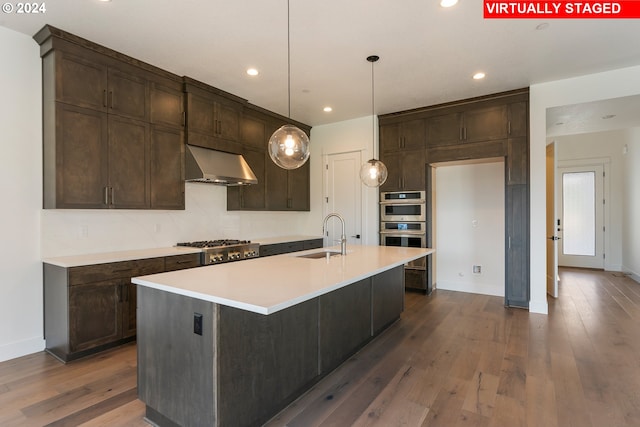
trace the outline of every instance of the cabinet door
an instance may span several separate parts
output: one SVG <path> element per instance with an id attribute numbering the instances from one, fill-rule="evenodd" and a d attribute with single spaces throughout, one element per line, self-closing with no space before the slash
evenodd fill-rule
<path id="1" fill-rule="evenodd" d="M 241 106 L 231 101 L 224 100 L 224 98 L 219 98 L 216 104 L 216 114 L 217 124 L 216 135 L 223 139 L 233 141 L 240 141 L 240 135 Z"/>
<path id="2" fill-rule="evenodd" d="M 406 121 L 402 123 L 402 133 L 401 148 L 406 149 L 425 149 L 425 139 L 426 135 L 425 124 L 425 119 L 417 119 L 415 120 Z"/>
<path id="3" fill-rule="evenodd" d="M 512 137 L 527 136 L 528 130 L 528 103 L 523 101 L 524 102 L 520 102 L 509 104 L 509 127 L 508 125 L 509 136 Z"/>
<path id="4" fill-rule="evenodd" d="M 319 297 L 319 339 L 320 373 L 325 374 L 331 371 L 355 352 L 371 337 L 371 279 L 368 278 Z"/>
<path id="5" fill-rule="evenodd" d="M 528 235 L 529 225 L 528 220 L 529 216 L 528 191 L 528 185 L 509 185 L 506 190 L 505 211 L 506 230 L 505 243 L 506 250 L 505 271 L 505 306 L 528 308 L 529 302 L 529 242 Z"/>
<path id="6" fill-rule="evenodd" d="M 267 205 L 269 210 L 286 210 L 289 208 L 290 198 L 288 189 L 289 183 L 289 174 L 287 170 L 280 167 L 273 162 L 267 153 L 265 157 L 266 167 L 265 166 L 266 176 L 266 189 Z"/>
<path id="7" fill-rule="evenodd" d="M 407 151 L 403 152 L 400 157 L 400 162 L 399 169 L 402 175 L 401 182 L 401 190 L 416 190 L 423 191 L 425 188 L 425 149 L 418 149 L 420 150 Z"/>
<path id="8" fill-rule="evenodd" d="M 243 115 L 241 122 L 241 143 L 254 148 L 266 150 L 268 140 L 271 134 L 267 135 L 266 132 L 266 125 L 265 121 L 248 115 Z"/>
<path id="9" fill-rule="evenodd" d="M 474 142 L 503 139 L 507 137 L 508 126 L 507 113 L 507 109 L 506 105 L 497 105 L 499 106 L 486 107 L 467 110 L 464 114 L 464 130 L 463 134 L 465 142 Z"/>
<path id="10" fill-rule="evenodd" d="M 108 92 L 107 96 L 109 113 L 121 115 L 135 119 L 148 121 L 148 84 L 147 79 L 139 75 L 141 71 L 126 68 L 122 70 L 114 68 L 110 68 L 108 74 Z"/>
<path id="11" fill-rule="evenodd" d="M 151 208 L 158 209 L 185 209 L 184 193 L 185 189 L 184 174 L 184 153 L 183 134 L 180 128 L 174 128 L 152 125 L 151 130 L 150 159 L 150 199 Z"/>
<path id="12" fill-rule="evenodd" d="M 397 191 L 401 189 L 402 173 L 400 166 L 401 153 L 397 152 L 388 152 L 384 153 L 381 153 L 381 160 L 387 168 L 388 174 L 387 180 L 380 186 L 380 191 Z"/>
<path id="13" fill-rule="evenodd" d="M 98 111 L 57 103 L 56 110 L 57 117 L 55 153 L 51 152 L 54 147 L 52 143 L 44 147 L 44 195 L 46 208 L 105 208 L 105 190 L 108 185 L 108 164 L 105 160 L 108 155 L 108 146 L 107 115 Z"/>
<path id="14" fill-rule="evenodd" d="M 404 266 L 400 266 L 376 275 L 371 278 L 371 308 L 372 330 L 373 335 L 375 335 L 399 317 L 404 308 Z"/>
<path id="15" fill-rule="evenodd" d="M 427 132 L 426 141 L 426 146 L 430 148 L 435 147 L 459 144 L 461 137 L 461 117 L 460 113 L 452 113 L 437 116 L 426 119 Z"/>
<path id="16" fill-rule="evenodd" d="M 121 336 L 121 326 L 122 316 L 120 298 L 121 300 L 121 279 L 112 280 L 74 286 L 70 286 L 69 291 L 69 343 L 71 352 L 81 351 L 118 340 Z"/>
<path id="17" fill-rule="evenodd" d="M 128 338 L 136 335 L 137 321 L 136 317 L 137 299 L 137 287 L 135 284 L 128 282 L 123 282 L 121 285 L 122 317 L 122 329 L 121 338 Z"/>
<path id="18" fill-rule="evenodd" d="M 96 55 L 88 51 L 86 56 L 81 57 L 58 50 L 55 54 L 58 59 L 56 63 L 56 85 L 55 83 L 56 100 L 66 103 L 99 111 L 106 111 L 107 105 L 107 69 L 104 64 L 95 60 Z"/>
<path id="19" fill-rule="evenodd" d="M 194 132 L 212 136 L 216 134 L 215 106 L 215 102 L 211 99 L 192 93 L 187 93 L 187 130 L 189 133 Z M 194 144 L 190 140 L 189 144 Z"/>
<path id="20" fill-rule="evenodd" d="M 110 203 L 112 207 L 121 208 L 148 208 L 150 203 L 149 166 L 149 127 L 147 123 L 113 115 L 109 115 L 109 154 L 108 159 L 110 188 L 111 186 Z"/>
<path id="21" fill-rule="evenodd" d="M 297 169 L 291 170 L 288 171 L 288 194 L 287 207 L 289 210 L 300 211 L 310 211 L 310 166 L 311 158 L 304 165 Z M 270 198 L 272 194 L 267 193 L 268 197 Z"/>
<path id="22" fill-rule="evenodd" d="M 400 147 L 400 125 L 396 123 L 397 124 L 391 124 L 381 125 L 379 130 L 380 134 L 380 153 L 384 152 L 397 151 Z"/>
<path id="23" fill-rule="evenodd" d="M 264 210 L 266 206 L 265 183 L 265 158 L 266 154 L 264 150 L 257 150 L 246 148 L 243 151 L 243 155 L 251 168 L 258 179 L 259 183 L 240 187 L 241 209 L 250 210 Z"/>
<path id="24" fill-rule="evenodd" d="M 150 84 L 150 120 L 152 124 L 157 124 L 179 128 L 183 128 L 183 94 L 179 84 L 170 85 L 152 81 Z"/>
<path id="25" fill-rule="evenodd" d="M 528 180 L 528 146 L 526 137 L 520 137 L 516 138 L 509 138 L 507 145 L 508 149 L 507 156 L 507 185 L 523 184 L 527 184 Z"/>

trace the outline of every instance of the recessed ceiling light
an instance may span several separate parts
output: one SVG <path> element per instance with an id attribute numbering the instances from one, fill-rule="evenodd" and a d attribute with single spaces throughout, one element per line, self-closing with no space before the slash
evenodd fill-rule
<path id="1" fill-rule="evenodd" d="M 328 106 L 326 107 L 324 107 L 323 110 L 325 112 L 330 112 L 332 111 L 332 107 Z"/>
<path id="2" fill-rule="evenodd" d="M 458 2 L 458 0 L 441 0 L 440 2 L 440 6 L 446 8 L 451 7 L 457 4 Z"/>
<path id="3" fill-rule="evenodd" d="M 543 30 L 548 28 L 550 24 L 546 23 L 546 22 L 538 24 L 535 28 L 537 30 Z"/>
<path id="4" fill-rule="evenodd" d="M 482 72 L 478 72 L 473 75 L 473 79 L 478 80 L 485 78 L 485 73 Z"/>
<path id="5" fill-rule="evenodd" d="M 615 117 L 615 115 L 611 114 L 606 115 L 602 116 L 602 119 L 606 120 Z"/>
<path id="6" fill-rule="evenodd" d="M 248 69 L 247 69 L 246 73 L 251 76 L 256 76 L 260 73 L 259 72 L 257 69 L 253 68 L 250 68 Z"/>

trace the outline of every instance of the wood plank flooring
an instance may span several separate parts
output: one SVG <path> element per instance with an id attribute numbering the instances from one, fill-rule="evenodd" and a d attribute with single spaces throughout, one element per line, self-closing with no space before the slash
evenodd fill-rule
<path id="1" fill-rule="evenodd" d="M 567 426 L 600 427 L 640 426 L 640 284 L 619 273 L 574 269 L 561 269 L 560 299 L 549 301 L 549 316 L 531 314 L 524 310 L 503 308 L 502 298 L 438 290 L 430 298 L 408 292 L 402 319 L 270 421 L 266 426 L 396 426 L 563 427 Z M 64 365 L 43 352 L 0 363 L 0 426 L 144 426 L 144 404 L 136 398 L 136 346 L 131 344 Z"/>

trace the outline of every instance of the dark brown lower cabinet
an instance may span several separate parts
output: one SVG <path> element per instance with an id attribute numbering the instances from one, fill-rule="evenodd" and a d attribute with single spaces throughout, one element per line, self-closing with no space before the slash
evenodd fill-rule
<path id="1" fill-rule="evenodd" d="M 371 279 L 369 278 L 319 297 L 319 358 L 321 374 L 326 374 L 332 371 L 350 355 L 354 353 L 371 338 L 371 305 L 365 302 L 371 301 Z"/>
<path id="2" fill-rule="evenodd" d="M 136 285 L 131 283 L 131 277 L 199 266 L 199 253 L 181 255 L 65 268 L 65 267 L 44 263 L 44 313 L 46 350 L 64 363 L 135 339 L 137 330 L 136 312 L 137 308 L 137 296 Z"/>
<path id="3" fill-rule="evenodd" d="M 119 301 L 122 290 L 122 279 L 111 280 L 80 285 L 69 286 L 69 351 L 75 353 L 122 339 L 122 318 L 123 308 Z"/>
<path id="4" fill-rule="evenodd" d="M 403 307 L 403 265 L 269 315 L 263 315 L 138 285 L 138 396 L 146 405 L 146 416 L 151 422 L 164 426 L 260 426 L 372 339 L 373 331 L 379 332 L 399 317 Z M 203 325 L 199 334 L 193 330 L 196 318 Z"/>

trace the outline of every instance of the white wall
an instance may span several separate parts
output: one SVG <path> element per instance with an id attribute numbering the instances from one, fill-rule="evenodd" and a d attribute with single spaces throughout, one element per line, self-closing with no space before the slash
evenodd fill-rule
<path id="1" fill-rule="evenodd" d="M 42 325 L 43 320 L 42 301 L 42 266 L 40 260 L 40 210 L 42 194 L 41 151 L 41 85 L 39 47 L 31 38 L 0 26 L 0 51 L 2 55 L 2 66 L 0 72 L 3 94 L 0 104 L 0 138 L 2 145 L 2 155 L 0 159 L 0 189 L 4 201 L 0 214 L 0 233 L 3 237 L 0 249 L 0 361 L 37 351 L 44 347 Z"/>
<path id="2" fill-rule="evenodd" d="M 637 66 L 568 79 L 532 85 L 530 89 L 530 222 L 531 226 L 530 235 L 531 281 L 530 311 L 547 314 L 548 310 L 546 291 L 546 184 L 545 167 L 546 127 L 546 109 L 548 108 L 632 95 L 640 94 L 640 66 Z"/>
<path id="3" fill-rule="evenodd" d="M 248 212 L 226 211 L 226 188 L 202 183 L 187 183 L 185 190 L 186 210 L 166 211 L 132 210 L 42 210 L 42 257 L 47 257 L 169 246 L 186 241 L 223 238 L 233 238 L 257 240 L 264 237 L 295 235 L 322 235 L 322 225 L 320 219 L 316 223 L 310 223 L 311 212 Z"/>
<path id="4" fill-rule="evenodd" d="M 623 186 L 624 177 L 622 147 L 627 141 L 627 130 L 618 130 L 614 131 L 602 132 L 555 137 L 558 165 L 568 164 L 606 164 L 605 194 L 607 201 L 605 207 L 605 222 L 606 229 L 604 245 L 604 251 L 606 255 L 604 265 L 605 270 L 620 271 L 622 263 L 622 244 L 624 232 L 622 218 L 624 201 Z M 557 194 L 562 189 L 556 189 Z"/>
<path id="5" fill-rule="evenodd" d="M 320 126 L 312 127 L 312 143 L 321 153 L 323 160 L 327 155 L 357 151 L 360 151 L 363 162 L 373 157 L 378 155 L 378 128 L 377 117 L 375 117 L 375 126 L 371 116 Z M 362 184 L 360 187 L 362 192 L 362 244 L 378 245 L 379 240 L 378 233 L 379 229 L 378 218 L 378 188 L 371 188 Z M 322 198 L 326 191 L 323 181 L 323 161 L 312 166 L 312 195 L 316 196 L 318 205 L 312 204 L 312 211 L 318 216 L 314 216 L 314 221 L 321 225 L 323 202 Z M 375 133 L 372 142 L 372 132 L 375 127 Z M 319 182 L 313 182 L 319 178 Z"/>
<path id="6" fill-rule="evenodd" d="M 504 162 L 437 167 L 435 174 L 435 246 L 437 250 L 435 257 L 436 265 L 435 269 L 437 288 L 451 290 L 500 296 L 504 296 L 505 278 L 504 236 L 505 220 Z M 482 265 L 481 274 L 473 274 L 472 265 Z"/>
<path id="7" fill-rule="evenodd" d="M 626 154 L 623 154 L 623 164 L 625 180 L 623 186 L 625 204 L 622 216 L 623 226 L 625 232 L 623 236 L 623 244 L 622 271 L 631 273 L 633 278 L 640 283 L 640 166 L 640 128 L 627 129 L 626 150 Z"/>

